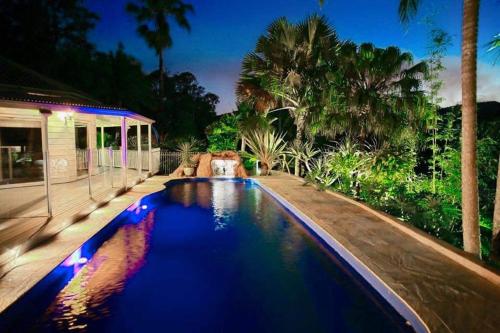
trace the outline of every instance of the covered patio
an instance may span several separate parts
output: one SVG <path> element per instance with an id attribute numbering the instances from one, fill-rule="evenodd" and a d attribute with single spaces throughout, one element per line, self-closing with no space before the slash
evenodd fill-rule
<path id="1" fill-rule="evenodd" d="M 160 150 L 152 145 L 152 128 L 153 120 L 122 108 L 105 106 L 89 98 L 72 91 L 52 90 L 2 85 L 0 89 L 0 203 L 0 259 L 0 264 L 7 262 L 28 241 L 33 242 L 40 230 L 49 226 L 56 231 L 61 230 L 68 225 L 53 226 L 54 217 L 67 216 L 69 221 L 75 221 L 80 213 L 94 209 L 158 172 L 159 168 Z"/>

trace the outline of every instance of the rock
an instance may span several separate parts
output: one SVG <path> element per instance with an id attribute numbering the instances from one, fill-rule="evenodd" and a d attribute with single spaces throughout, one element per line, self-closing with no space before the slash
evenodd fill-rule
<path id="1" fill-rule="evenodd" d="M 210 153 L 206 153 L 200 155 L 198 166 L 196 170 L 196 176 L 199 177 L 211 177 L 212 175 L 211 162 L 212 158 L 212 154 Z"/>
<path id="2" fill-rule="evenodd" d="M 237 152 L 231 151 L 222 151 L 224 152 L 196 154 L 192 157 L 192 161 L 197 164 L 195 173 L 197 177 L 209 177 L 213 176 L 211 162 L 213 159 L 232 160 L 236 161 L 234 173 L 236 177 L 240 177 L 244 178 L 249 177 L 242 163 L 241 158 Z M 184 177 L 183 167 L 179 166 L 170 176 L 177 177 Z"/>

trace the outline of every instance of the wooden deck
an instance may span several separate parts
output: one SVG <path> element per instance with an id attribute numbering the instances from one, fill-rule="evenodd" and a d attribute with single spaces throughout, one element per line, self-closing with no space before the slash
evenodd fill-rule
<path id="1" fill-rule="evenodd" d="M 160 176 L 155 176 L 144 181 L 123 194 L 113 199 L 100 208 L 94 210 L 81 220 L 68 226 L 55 237 L 53 237 L 51 228 L 45 228 L 44 233 L 48 236 L 44 242 L 3 267 L 2 278 L 0 278 L 0 312 L 31 288 L 69 255 L 77 249 L 87 240 L 109 223 L 113 219 L 130 205 L 146 195 L 163 189 L 168 177 Z M 68 221 L 66 213 L 52 219 L 59 225 Z"/>
<path id="2" fill-rule="evenodd" d="M 67 221 L 61 224 L 62 218 L 75 219 L 81 214 L 85 214 L 116 195 L 121 189 L 121 170 L 116 168 L 113 172 L 113 183 L 108 173 L 92 176 L 92 197 L 89 193 L 89 178 L 84 176 L 75 181 L 52 185 L 52 196 L 53 218 L 49 219 L 47 215 L 47 204 L 44 184 L 26 187 L 16 187 L 0 190 L 0 202 L 7 203 L 0 206 L 0 231 L 0 266 L 8 261 L 13 254 L 11 249 L 33 238 L 39 233 L 51 229 L 56 232 L 63 228 Z M 127 174 L 128 186 L 134 185 L 139 178 L 137 170 L 129 169 Z"/>

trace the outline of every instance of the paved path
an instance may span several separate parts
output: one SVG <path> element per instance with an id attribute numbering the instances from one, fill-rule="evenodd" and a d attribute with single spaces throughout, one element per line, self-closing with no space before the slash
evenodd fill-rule
<path id="1" fill-rule="evenodd" d="M 432 332 L 500 332 L 500 285 L 494 281 L 500 281 L 500 276 L 491 273 L 489 281 L 443 254 L 438 248 L 434 249 L 411 236 L 392 223 L 353 203 L 339 195 L 317 191 L 313 186 L 304 186 L 303 182 L 294 177 L 286 175 L 259 178 L 260 183 L 271 189 L 324 229 L 380 278 L 412 307 L 427 324 Z M 429 241 L 433 238 L 425 236 Z"/>

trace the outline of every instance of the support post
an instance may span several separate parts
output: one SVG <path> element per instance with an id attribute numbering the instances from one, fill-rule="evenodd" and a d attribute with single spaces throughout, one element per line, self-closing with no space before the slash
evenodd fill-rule
<path id="1" fill-rule="evenodd" d="M 114 182 L 113 177 L 114 179 L 114 159 L 112 147 L 110 146 L 108 149 L 109 167 L 109 173 L 111 188 L 113 188 Z"/>
<path id="2" fill-rule="evenodd" d="M 7 148 L 8 152 L 8 164 L 9 178 L 10 180 L 13 179 L 13 167 L 12 152 L 12 148 L 10 147 Z"/>
<path id="3" fill-rule="evenodd" d="M 152 134 L 152 128 L 151 124 L 148 124 L 148 167 L 149 175 L 151 176 L 153 175 L 152 164 L 153 166 L 152 157 L 152 140 L 151 142 Z"/>
<path id="4" fill-rule="evenodd" d="M 137 151 L 138 159 L 137 164 L 139 179 L 141 179 L 142 171 L 142 152 L 141 133 L 141 126 L 140 122 L 138 122 L 137 127 Z"/>
<path id="5" fill-rule="evenodd" d="M 89 197 L 92 197 L 92 179 L 91 181 L 93 166 L 93 158 L 92 149 L 89 147 L 87 150 L 87 160 L 88 180 L 88 189 Z"/>
<path id="6" fill-rule="evenodd" d="M 1 133 L 0 134 L 0 181 L 4 180 L 3 179 L 3 171 L 2 164 L 3 166 L 2 155 L 2 150 L 1 152 L 2 148 Z"/>
<path id="7" fill-rule="evenodd" d="M 40 109 L 41 117 L 41 123 L 42 145 L 43 162 L 44 176 L 44 182 L 47 201 L 47 212 L 49 217 L 53 217 L 52 204 L 51 190 L 50 173 L 50 165 L 48 135 L 48 117 L 53 113 L 49 110 Z"/>
<path id="8" fill-rule="evenodd" d="M 101 126 L 100 130 L 101 136 L 101 143 L 100 141 L 101 149 L 100 157 L 101 163 L 101 165 L 104 169 L 105 165 L 105 152 L 104 147 L 105 149 L 104 129 L 104 126 Z"/>
<path id="9" fill-rule="evenodd" d="M 127 159 L 127 124 L 126 119 L 125 117 L 121 117 L 121 170 L 122 186 L 126 191 L 127 187 L 127 164 L 128 166 Z"/>

